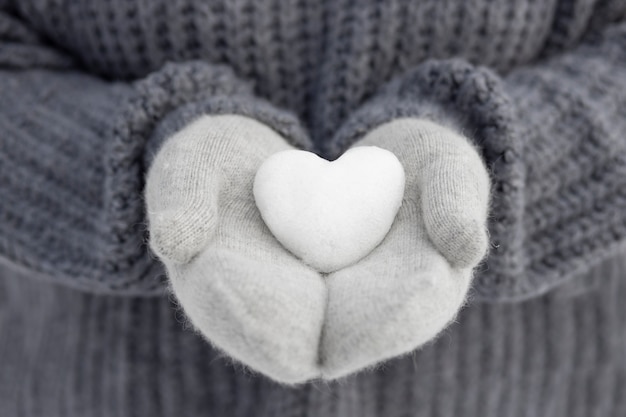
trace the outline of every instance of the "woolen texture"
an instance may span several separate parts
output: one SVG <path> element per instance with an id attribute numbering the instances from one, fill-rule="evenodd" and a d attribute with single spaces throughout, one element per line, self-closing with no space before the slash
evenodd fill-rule
<path id="1" fill-rule="evenodd" d="M 291 147 L 280 135 L 253 119 L 236 115 L 204 115 L 170 137 L 159 150 L 147 175 L 145 196 L 151 248 L 166 266 L 173 293 L 196 330 L 227 355 L 275 380 L 289 385 L 319 378 L 335 379 L 375 365 L 387 359 L 411 352 L 440 333 L 454 318 L 465 301 L 474 268 L 485 255 L 488 242 L 486 220 L 489 201 L 489 178 L 481 157 L 468 139 L 435 123 L 413 119 L 396 119 L 369 132 L 358 144 L 388 150 L 406 174 L 399 197 L 403 202 L 382 242 L 369 253 L 352 264 L 326 274 L 290 253 L 270 232 L 254 200 L 253 185 L 268 159 Z M 300 179 L 284 198 L 288 199 L 319 178 Z M 314 196 L 307 193 L 305 203 L 311 206 Z M 273 199 L 279 199 L 279 192 L 273 189 Z M 301 215 L 300 221 L 316 222 Z M 341 198 L 328 198 L 336 205 Z M 314 218 L 325 211 L 318 208 Z M 362 201 L 359 208 L 371 205 Z"/>
<path id="2" fill-rule="evenodd" d="M 8 290 L 0 292 L 3 324 L 0 401 L 9 416 L 17 414 L 59 415 L 88 415 L 112 406 L 110 415 L 158 415 L 159 398 L 184 396 L 188 414 L 230 401 L 236 415 L 254 402 L 260 414 L 288 415 L 314 413 L 400 415 L 422 409 L 424 415 L 533 415 L 625 415 L 617 393 L 624 389 L 624 352 L 623 264 L 598 279 L 598 289 L 567 301 L 541 295 L 571 286 L 575 276 L 626 246 L 626 2 L 618 0 L 373 1 L 260 1 L 124 0 L 55 2 L 44 0 L 0 0 L 0 261 L 24 273 L 2 281 Z M 203 113 L 235 113 L 253 117 L 303 147 L 333 158 L 375 126 L 399 115 L 427 118 L 461 132 L 477 144 L 493 178 L 490 255 L 475 273 L 473 304 L 454 327 L 462 344 L 451 344 L 445 335 L 416 356 L 424 358 L 417 369 L 409 358 L 395 362 L 385 371 L 324 391 L 310 386 L 292 392 L 215 363 L 208 348 L 180 329 L 166 300 L 139 298 L 164 295 L 164 269 L 148 250 L 142 194 L 145 173 L 161 142 L 183 126 L 182 121 Z M 376 405 L 398 395 L 397 410 Z M 195 381 L 176 385 L 158 374 Z M 155 358 L 167 358 L 170 367 L 153 365 Z M 162 415 L 178 406 L 163 403 Z M 201 395 L 209 386 L 215 397 Z M 507 299 L 511 304 L 489 305 Z"/>
<path id="3" fill-rule="evenodd" d="M 296 388 L 284 387 L 232 365 L 199 336 L 185 329 L 183 316 L 174 312 L 175 305 L 164 298 L 138 298 L 95 295 L 33 280 L 5 269 L 0 276 L 0 415 L 32 417 L 140 416 L 301 417 L 379 417 L 429 416 L 514 417 L 539 416 L 553 417 L 626 416 L 626 363 L 624 355 L 626 348 L 626 256 L 620 257 L 568 282 L 548 295 L 518 303 L 475 303 L 462 310 L 457 320 L 438 339 L 409 356 L 388 362 L 377 369 L 333 383 L 312 383 Z"/>
<path id="4" fill-rule="evenodd" d="M 459 130 L 478 144 L 493 178 L 493 208 L 490 226 L 493 250 L 474 282 L 478 298 L 519 299 L 543 292 L 579 269 L 614 252 L 626 237 L 626 141 L 622 138 L 626 128 L 626 25 L 610 22 L 624 16 L 624 3 L 606 2 L 566 10 L 550 2 L 454 3 L 383 3 L 301 2 L 289 7 L 257 2 L 181 2 L 146 3 L 109 0 L 95 5 L 79 1 L 60 5 L 45 1 L 23 1 L 5 7 L 4 18 L 17 23 L 6 26 L 3 45 L 32 44 L 26 23 L 73 55 L 88 70 L 110 78 L 141 77 L 133 82 L 110 81 L 76 72 L 54 70 L 4 71 L 0 80 L 3 142 L 0 201 L 3 217 L 0 246 L 2 257 L 66 283 L 94 291 L 139 294 L 159 293 L 164 270 L 146 248 L 142 191 L 147 163 L 163 139 L 174 133 L 175 118 L 164 119 L 169 113 L 239 113 L 256 118 L 302 146 L 333 158 L 372 127 L 398 115 L 420 116 Z M 584 42 L 564 52 L 566 46 L 584 36 Z M 422 49 L 414 47 L 415 39 L 425 42 Z M 35 58 L 30 66 L 45 65 Z"/>
<path id="5" fill-rule="evenodd" d="M 211 343 L 250 368 L 283 383 L 303 382 L 318 377 L 318 349 L 327 300 L 327 290 L 322 276 L 287 251 L 267 229 L 255 204 L 252 191 L 254 176 L 261 165 L 272 154 L 292 148 L 277 132 L 251 118 L 235 115 L 205 115 L 172 136 L 160 149 L 147 175 L 145 196 L 151 248 L 165 265 L 173 293 L 192 324 Z"/>

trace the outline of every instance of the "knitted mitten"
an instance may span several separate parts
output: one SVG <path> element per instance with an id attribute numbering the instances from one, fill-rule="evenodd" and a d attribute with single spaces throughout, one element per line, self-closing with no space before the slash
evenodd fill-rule
<path id="1" fill-rule="evenodd" d="M 383 242 L 359 263 L 331 274 L 326 279 L 328 290 L 328 302 L 321 346 L 321 363 L 325 378 L 336 378 L 391 357 L 408 352 L 431 339 L 452 320 L 463 303 L 471 280 L 472 270 L 486 253 L 488 243 L 486 222 L 489 199 L 489 177 L 480 156 L 467 139 L 447 128 L 426 120 L 406 119 L 395 120 L 378 126 L 357 142 L 357 146 L 373 145 L 392 151 L 404 166 L 406 177 L 405 196 L 392 228 Z"/>
<path id="2" fill-rule="evenodd" d="M 205 337 L 232 357 L 278 381 L 291 384 L 318 377 L 334 379 L 410 351 L 434 337 L 452 320 L 464 301 L 474 267 L 484 255 L 487 247 L 486 221 L 489 196 L 489 178 L 479 155 L 464 137 L 432 122 L 415 119 L 398 119 L 375 128 L 355 145 L 371 145 L 390 150 L 398 157 L 406 173 L 405 196 L 391 229 L 381 244 L 357 263 L 329 274 L 318 273 L 283 248 L 266 227 L 255 204 L 252 189 L 255 173 L 264 160 L 274 153 L 291 148 L 280 135 L 260 123 L 241 115 L 203 116 L 168 139 L 158 153 L 148 174 L 146 193 L 151 246 L 166 265 L 174 293 L 193 324 Z"/>
<path id="3" fill-rule="evenodd" d="M 146 188 L 147 213 L 150 230 L 150 246 L 165 264 L 174 293 L 193 325 L 211 342 L 231 356 L 254 369 L 283 382 L 297 382 L 317 377 L 317 353 L 326 300 L 326 289 L 321 276 L 287 252 L 268 231 L 255 205 L 252 188 L 256 170 L 268 156 L 291 147 L 280 135 L 266 126 L 250 118 L 237 115 L 203 116 L 167 140 L 158 153 L 148 174 Z"/>

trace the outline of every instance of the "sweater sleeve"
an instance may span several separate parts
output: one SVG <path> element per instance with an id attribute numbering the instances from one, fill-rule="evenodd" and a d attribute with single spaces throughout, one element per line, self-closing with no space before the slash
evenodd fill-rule
<path id="1" fill-rule="evenodd" d="M 36 67 L 57 68 L 57 69 L 70 67 L 75 64 L 73 59 L 64 52 L 51 46 L 40 34 L 33 30 L 21 20 L 12 13 L 11 7 L 3 2 L 0 2 L 0 67 L 5 68 L 32 68 Z"/>
<path id="2" fill-rule="evenodd" d="M 134 294 L 162 294 L 165 276 L 161 263 L 148 251 L 142 194 L 146 169 L 162 140 L 194 118 L 204 114 L 235 113 L 255 118 L 276 130 L 301 149 L 309 147 L 305 134 L 292 114 L 278 109 L 253 95 L 251 85 L 237 77 L 229 67 L 198 61 L 171 63 L 135 82 L 110 82 L 80 71 L 61 53 L 45 45 L 16 20 L 9 23 L 10 16 L 0 14 L 0 25 L 4 29 L 0 44 L 0 262 L 16 269 L 26 270 L 29 275 L 94 292 Z M 30 51 L 24 59 L 16 58 L 15 50 Z"/>
<path id="3" fill-rule="evenodd" d="M 337 133 L 326 152 L 335 156 L 375 126 L 397 117 L 413 117 L 429 119 L 464 134 L 478 145 L 492 177 L 492 199 L 489 220 L 491 246 L 488 258 L 477 268 L 474 284 L 475 298 L 489 300 L 523 299 L 542 293 L 607 257 L 626 244 L 626 22 L 620 22 L 600 32 L 590 34 L 573 50 L 513 71 L 502 77 L 486 67 L 472 65 L 463 59 L 428 60 L 393 80 L 365 105 L 351 116 Z"/>

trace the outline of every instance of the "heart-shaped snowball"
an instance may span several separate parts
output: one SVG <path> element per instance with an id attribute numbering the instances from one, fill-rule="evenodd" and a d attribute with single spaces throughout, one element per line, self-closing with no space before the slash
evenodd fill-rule
<path id="1" fill-rule="evenodd" d="M 263 162 L 255 177 L 253 191 L 256 204 L 264 221 L 277 240 L 287 249 L 307 264 L 324 273 L 332 272 L 350 265 L 366 256 L 383 240 L 390 228 L 402 203 L 404 193 L 405 177 L 402 165 L 395 155 L 389 151 L 373 146 L 353 147 L 335 161 L 328 161 L 310 152 L 299 150 L 289 150 L 276 153 Z"/>

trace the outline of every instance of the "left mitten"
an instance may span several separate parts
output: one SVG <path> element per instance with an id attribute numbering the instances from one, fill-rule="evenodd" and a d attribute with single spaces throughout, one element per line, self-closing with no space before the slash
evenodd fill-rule
<path id="1" fill-rule="evenodd" d="M 256 207 L 252 191 L 254 175 L 261 163 L 273 153 L 292 148 L 278 133 L 252 118 L 236 115 L 204 115 L 167 139 L 159 151 L 148 173 L 145 193 L 150 234 L 150 246 L 166 265 L 172 288 L 193 325 L 212 343 L 232 357 L 280 382 L 293 383 L 315 378 L 318 374 L 318 347 L 326 303 L 326 288 L 319 274 L 299 261 L 283 248 L 267 229 Z"/>

